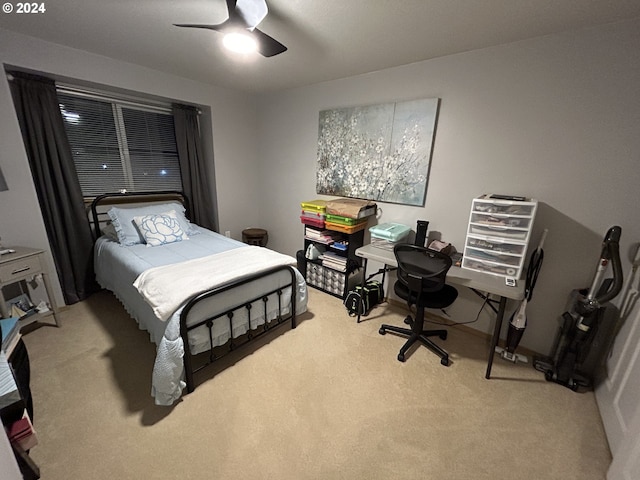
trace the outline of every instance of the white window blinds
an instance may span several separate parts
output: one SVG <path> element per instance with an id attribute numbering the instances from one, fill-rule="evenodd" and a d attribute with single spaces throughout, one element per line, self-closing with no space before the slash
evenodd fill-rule
<path id="1" fill-rule="evenodd" d="M 182 190 L 173 119 L 171 110 L 100 97 L 93 98 L 85 94 L 80 95 L 65 91 L 58 91 L 59 103 L 83 195 L 89 198 L 104 193 L 123 191 L 133 192 L 171 190 Z"/>

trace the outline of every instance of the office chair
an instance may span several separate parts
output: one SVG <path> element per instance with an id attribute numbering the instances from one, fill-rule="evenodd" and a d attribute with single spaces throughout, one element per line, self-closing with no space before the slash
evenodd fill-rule
<path id="1" fill-rule="evenodd" d="M 394 286 L 394 292 L 406 301 L 409 306 L 416 305 L 415 319 L 408 315 L 404 321 L 411 329 L 385 324 L 381 325 L 379 332 L 383 336 L 388 330 L 409 338 L 400 350 L 397 357 L 399 361 L 404 362 L 406 351 L 418 340 L 441 358 L 441 364 L 445 366 L 449 365 L 448 353 L 427 337 L 436 336 L 445 341 L 447 337 L 447 330 L 423 330 L 425 308 L 433 308 L 442 309 L 452 304 L 458 296 L 457 289 L 445 283 L 446 275 L 452 264 L 451 257 L 442 253 L 419 245 L 399 244 L 394 247 L 394 252 L 398 265 L 397 280 Z"/>

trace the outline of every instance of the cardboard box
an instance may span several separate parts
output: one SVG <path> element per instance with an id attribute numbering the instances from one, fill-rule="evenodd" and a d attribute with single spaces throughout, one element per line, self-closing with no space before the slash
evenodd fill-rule
<path id="1" fill-rule="evenodd" d="M 368 200 L 364 200 L 348 198 L 342 198 L 326 202 L 326 210 L 328 214 L 357 219 L 365 218 L 372 215 L 375 215 L 377 207 L 376 203 Z"/>

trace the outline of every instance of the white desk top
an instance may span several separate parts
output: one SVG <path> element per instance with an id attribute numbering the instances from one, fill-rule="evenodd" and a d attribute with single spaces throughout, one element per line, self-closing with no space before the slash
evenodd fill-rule
<path id="1" fill-rule="evenodd" d="M 489 274 L 454 266 L 448 271 L 446 279 L 448 283 L 459 285 L 511 299 L 520 300 L 524 298 L 524 280 L 518 280 L 517 285 L 512 287 L 506 285 L 504 277 Z M 359 248 L 355 251 L 355 255 L 362 258 L 379 262 L 393 267 L 397 267 L 397 263 L 393 251 L 375 247 L 369 244 Z"/>

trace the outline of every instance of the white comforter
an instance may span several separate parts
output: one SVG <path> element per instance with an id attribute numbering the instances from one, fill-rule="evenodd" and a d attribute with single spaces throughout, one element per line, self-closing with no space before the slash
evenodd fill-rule
<path id="1" fill-rule="evenodd" d="M 185 301 L 198 293 L 224 285 L 232 281 L 247 277 L 253 274 L 268 270 L 273 267 L 285 265 L 295 265 L 296 261 L 293 257 L 257 246 L 246 246 L 201 258 L 170 265 L 161 266 L 146 270 L 135 280 L 134 286 L 152 308 L 157 317 L 163 321 L 168 320 L 171 316 Z"/>

